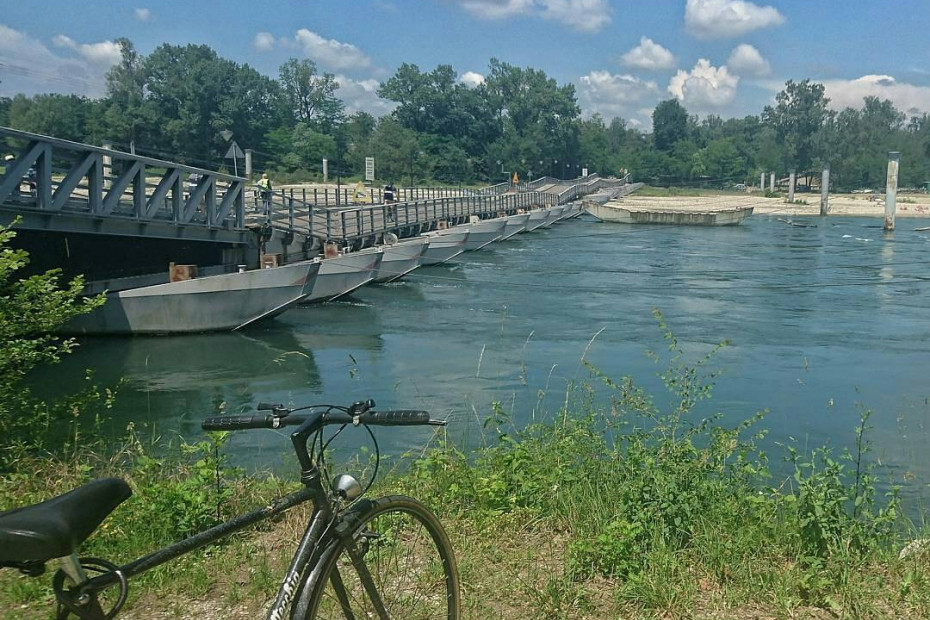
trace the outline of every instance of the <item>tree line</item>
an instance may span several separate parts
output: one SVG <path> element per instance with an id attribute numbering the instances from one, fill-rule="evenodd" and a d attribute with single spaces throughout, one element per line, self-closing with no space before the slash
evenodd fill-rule
<path id="1" fill-rule="evenodd" d="M 254 171 L 269 171 L 285 179 L 319 179 L 324 157 L 330 161 L 330 176 L 362 177 L 366 157 L 375 157 L 378 179 L 395 183 L 494 184 L 514 176 L 574 178 L 584 170 L 610 177 L 629 169 L 632 179 L 658 185 L 692 185 L 722 187 L 755 182 L 762 171 L 784 176 L 793 168 L 804 186 L 829 162 L 832 185 L 838 189 L 883 188 L 888 150 L 901 151 L 900 186 L 920 186 L 930 181 L 930 115 L 908 116 L 887 100 L 866 96 L 860 109 L 831 110 L 823 85 L 809 81 L 788 81 L 771 106 L 741 119 L 691 115 L 676 98 L 660 102 L 652 113 L 652 132 L 643 132 L 621 118 L 583 117 L 572 84 L 560 85 L 542 70 L 519 67 L 491 58 L 485 80 L 478 87 L 464 84 L 450 65 L 439 65 L 429 72 L 405 63 L 378 88 L 377 95 L 395 107 L 381 119 L 362 111 L 351 113 L 336 95 L 339 85 L 334 74 L 321 72 L 311 59 L 290 59 L 280 67 L 277 80 L 224 58 L 206 45 L 161 45 L 147 56 L 138 53 L 129 39 L 120 39 L 121 59 L 106 75 L 106 95 L 100 99 L 54 94 L 0 98 L 0 125 L 80 142 L 111 145 L 118 149 L 207 168 L 231 168 L 224 156 L 229 147 L 221 132 L 230 131 L 241 148 L 253 150 Z"/>

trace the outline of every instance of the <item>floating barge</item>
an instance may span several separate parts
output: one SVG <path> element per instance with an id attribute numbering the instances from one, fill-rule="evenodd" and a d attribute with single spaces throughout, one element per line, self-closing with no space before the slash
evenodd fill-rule
<path id="1" fill-rule="evenodd" d="M 260 320 L 275 316 L 302 300 L 318 275 L 321 265 L 310 261 L 291 265 L 201 277 L 107 292 L 105 304 L 87 314 L 73 318 L 61 331 L 70 334 L 171 334 L 216 331 L 236 331 Z M 85 292 L 89 294 L 96 292 L 92 283 Z"/>
<path id="2" fill-rule="evenodd" d="M 619 201 L 609 201 L 603 204 L 592 201 L 585 201 L 583 210 L 601 221 L 631 224 L 693 225 L 698 226 L 727 226 L 738 225 L 754 211 L 752 206 L 720 208 L 704 208 L 697 210 L 656 207 L 637 207 L 625 206 Z"/>

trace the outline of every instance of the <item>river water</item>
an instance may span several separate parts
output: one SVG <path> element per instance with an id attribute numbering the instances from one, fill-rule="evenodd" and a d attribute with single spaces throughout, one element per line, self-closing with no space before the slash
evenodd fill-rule
<path id="1" fill-rule="evenodd" d="M 628 375 L 657 395 L 664 393 L 657 364 L 647 354 L 667 349 L 652 309 L 657 307 L 689 357 L 695 361 L 725 339 L 731 341 L 709 364 L 720 372 L 711 401 L 700 404 L 701 413 L 720 412 L 733 422 L 767 409 L 765 442 L 776 471 L 784 450 L 777 445 L 791 441 L 801 449 L 829 444 L 839 450 L 853 444 L 861 409 L 872 409 L 872 455 L 882 475 L 903 485 L 910 512 L 924 508 L 930 499 L 930 288 L 927 275 L 928 233 L 915 231 L 915 221 L 899 220 L 897 232 L 884 234 L 879 219 L 831 217 L 794 220 L 794 226 L 775 217 L 754 216 L 738 227 L 623 226 L 597 222 L 583 217 L 460 256 L 454 264 L 419 269 L 400 283 L 366 287 L 342 302 L 291 309 L 277 319 L 244 333 L 178 337 L 89 339 L 52 374 L 56 390 L 77 385 L 85 367 L 94 369 L 99 384 L 126 378 L 112 413 L 111 432 L 120 434 L 128 422 L 157 436 L 200 438 L 199 421 L 223 405 L 231 412 L 248 412 L 259 400 L 297 404 L 375 399 L 381 407 L 423 408 L 453 421 L 449 436 L 467 448 L 481 441 L 481 423 L 498 400 L 517 426 L 552 415 L 564 402 L 568 383 L 589 379 L 582 356 L 613 379 Z M 276 467 L 293 464 L 283 435 L 261 430 L 237 435 L 230 446 L 242 463 Z M 424 444 L 429 430 L 380 431 L 384 449 L 391 452 Z"/>

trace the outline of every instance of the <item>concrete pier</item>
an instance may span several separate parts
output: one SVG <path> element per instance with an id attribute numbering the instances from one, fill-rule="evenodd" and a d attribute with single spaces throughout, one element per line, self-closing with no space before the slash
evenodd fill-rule
<path id="1" fill-rule="evenodd" d="M 896 197 L 898 182 L 899 161 L 900 153 L 892 150 L 888 155 L 888 160 L 886 182 L 885 215 L 884 220 L 884 230 L 889 231 L 893 231 L 895 227 Z"/>

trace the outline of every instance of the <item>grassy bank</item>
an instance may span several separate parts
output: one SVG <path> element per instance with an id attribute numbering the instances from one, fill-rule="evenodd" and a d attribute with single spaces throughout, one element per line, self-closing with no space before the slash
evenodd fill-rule
<path id="1" fill-rule="evenodd" d="M 416 496 L 432 506 L 447 527 L 460 561 L 467 618 L 620 618 L 927 617 L 930 612 L 930 554 L 897 555 L 907 540 L 928 535 L 914 530 L 901 518 L 896 493 L 879 496 L 869 462 L 868 411 L 862 411 L 857 446 L 838 454 L 822 448 L 809 453 L 784 448 L 794 475 L 782 481 L 768 474 L 769 457 L 754 445 L 764 433 L 763 414 L 731 426 L 714 414 L 696 414 L 708 409 L 715 373 L 708 367 L 713 354 L 687 364 L 672 334 L 666 333 L 670 349 L 662 376 L 669 393 L 656 400 L 627 377 L 616 381 L 591 368 L 591 380 L 568 389 L 564 409 L 544 423 L 515 429 L 499 407 L 488 415 L 485 447 L 465 456 L 441 433 L 427 450 L 403 460 L 406 466 L 382 477 L 373 493 L 400 492 Z M 38 500 L 104 473 L 127 477 L 136 492 L 89 542 L 83 554 L 124 562 L 281 494 L 294 484 L 269 476 L 244 476 L 225 460 L 222 434 L 153 459 L 131 433 L 123 448 L 105 458 L 96 450 L 73 451 L 67 459 L 25 458 L 0 479 L 0 508 Z M 158 569 L 133 581 L 126 618 L 257 617 L 272 596 L 308 515 L 295 510 L 284 518 Z M 50 618 L 49 576 L 32 580 L 8 570 L 0 572 L 0 607 L 9 618 Z"/>

